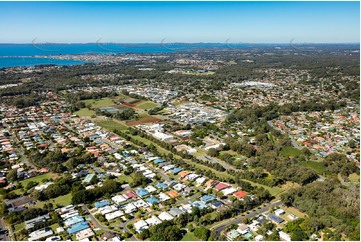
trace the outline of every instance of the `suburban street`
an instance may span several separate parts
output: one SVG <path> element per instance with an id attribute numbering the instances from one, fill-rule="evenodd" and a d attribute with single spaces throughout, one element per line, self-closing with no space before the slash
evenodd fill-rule
<path id="1" fill-rule="evenodd" d="M 84 203 L 83 208 L 89 215 L 89 216 L 96 226 L 101 229 L 106 231 L 110 230 L 107 227 L 102 225 L 92 214 L 86 206 Z"/>
<path id="2" fill-rule="evenodd" d="M 297 144 L 297 143 L 293 138 L 292 136 L 289 136 L 290 140 L 291 138 L 291 143 L 293 147 L 298 149 L 302 149 L 303 147 Z M 285 132 L 279 128 L 273 125 L 272 121 L 267 121 L 268 125 L 284 134 Z"/>
<path id="3" fill-rule="evenodd" d="M 238 172 L 239 170 L 234 167 L 231 165 L 219 159 L 214 158 L 209 156 L 201 156 L 197 158 L 207 162 L 217 163 L 224 167 L 226 170 L 230 170 Z"/>
<path id="4" fill-rule="evenodd" d="M 236 224 L 241 223 L 243 218 L 245 217 L 248 218 L 252 218 L 258 215 L 267 211 L 272 207 L 281 205 L 283 203 L 280 201 L 276 201 L 264 207 L 260 208 L 259 208 L 254 212 L 250 212 L 249 214 L 241 215 L 237 216 L 236 218 L 232 218 L 225 221 L 221 224 L 216 225 L 216 226 L 211 228 L 212 231 L 213 229 L 216 233 L 218 237 L 220 236 L 222 231 L 228 226 L 232 224 Z"/>

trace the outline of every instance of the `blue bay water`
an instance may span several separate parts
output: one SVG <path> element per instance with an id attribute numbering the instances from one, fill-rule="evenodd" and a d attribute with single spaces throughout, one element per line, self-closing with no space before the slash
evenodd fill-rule
<path id="1" fill-rule="evenodd" d="M 36 58 L 39 56 L 64 55 L 70 54 L 74 55 L 79 54 L 114 54 L 137 53 L 165 53 L 181 51 L 188 51 L 201 48 L 227 48 L 227 44 L 212 44 L 208 43 L 188 44 L 112 44 L 108 44 L 95 43 L 91 44 L 0 44 L 0 68 L 4 67 L 27 66 L 31 66 L 43 64 L 70 65 L 82 64 L 85 62 L 68 60 L 62 60 L 47 58 Z M 242 45 L 236 48 L 243 48 Z"/>
<path id="2" fill-rule="evenodd" d="M 46 58 L 42 58 L 24 57 L 1 57 L 0 55 L 0 68 L 15 67 L 26 67 L 40 65 L 61 65 L 59 66 L 66 65 L 76 65 L 83 64 L 85 63 L 81 61 L 69 60 L 62 60 Z"/>

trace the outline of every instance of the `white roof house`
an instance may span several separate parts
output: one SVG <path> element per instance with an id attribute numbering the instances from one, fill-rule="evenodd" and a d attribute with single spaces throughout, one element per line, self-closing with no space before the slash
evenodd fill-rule
<path id="1" fill-rule="evenodd" d="M 112 200 L 116 203 L 118 204 L 123 202 L 127 200 L 127 198 L 122 195 L 118 195 L 113 197 L 112 196 Z"/>
<path id="2" fill-rule="evenodd" d="M 134 225 L 133 225 L 135 229 L 138 233 L 145 229 L 149 228 L 148 224 L 143 220 L 139 220 L 138 222 L 134 223 Z"/>
<path id="3" fill-rule="evenodd" d="M 250 230 L 248 226 L 249 225 L 243 224 L 239 224 L 238 229 L 237 227 L 237 232 L 241 234 L 242 235 L 243 235 L 249 232 Z"/>
<path id="4" fill-rule="evenodd" d="M 163 211 L 165 212 L 163 212 L 159 215 L 158 216 L 159 219 L 163 221 L 166 220 L 172 220 L 173 218 L 173 216 L 169 214 L 170 213 Z"/>
<path id="5" fill-rule="evenodd" d="M 145 177 L 150 178 L 150 179 L 156 176 L 156 174 L 155 173 L 152 173 L 145 175 Z"/>
<path id="6" fill-rule="evenodd" d="M 178 191 L 179 191 L 183 190 L 186 186 L 182 184 L 179 183 L 175 185 L 174 184 L 173 188 Z"/>
<path id="7" fill-rule="evenodd" d="M 174 165 L 169 165 L 162 167 L 164 171 L 167 171 L 175 167 Z"/>
<path id="8" fill-rule="evenodd" d="M 194 173 L 190 173 L 192 174 L 189 174 L 185 177 L 189 180 L 192 181 L 199 177 L 200 176 Z"/>
<path id="9" fill-rule="evenodd" d="M 184 204 L 186 205 L 182 205 L 182 206 L 178 208 L 180 209 L 187 212 L 188 213 L 192 213 L 192 205 L 190 204 Z"/>
<path id="10" fill-rule="evenodd" d="M 159 193 L 159 198 L 161 202 L 166 201 L 170 199 L 170 197 L 164 193 Z"/>
<path id="11" fill-rule="evenodd" d="M 282 209 L 278 209 L 274 211 L 275 215 L 279 216 L 285 213 L 286 212 Z"/>
<path id="12" fill-rule="evenodd" d="M 65 213 L 71 211 L 75 210 L 74 209 L 74 205 L 69 205 L 64 207 L 63 207 L 60 209 L 61 213 Z"/>
<path id="13" fill-rule="evenodd" d="M 40 239 L 53 234 L 53 231 L 50 229 L 44 229 L 40 230 L 37 230 L 29 234 L 29 236 L 28 240 L 31 241 L 36 241 L 40 240 Z"/>
<path id="14" fill-rule="evenodd" d="M 122 209 L 124 209 L 124 212 L 127 214 L 129 214 L 136 211 L 137 209 L 137 207 L 132 204 L 134 203 L 129 203 L 127 204 L 123 206 L 122 205 Z"/>
<path id="15" fill-rule="evenodd" d="M 61 217 L 64 221 L 65 220 L 72 217 L 77 216 L 79 215 L 78 211 L 72 210 L 74 211 L 70 211 L 61 215 Z"/>
<path id="16" fill-rule="evenodd" d="M 153 215 L 152 217 L 146 220 L 146 223 L 150 226 L 156 225 L 161 223 L 162 221 L 155 216 Z"/>
<path id="17" fill-rule="evenodd" d="M 76 234 L 76 240 L 78 241 L 89 241 L 89 239 L 87 240 L 86 239 L 94 235 L 94 233 L 91 228 L 87 228 L 87 229 L 80 231 L 77 233 Z"/>
<path id="18" fill-rule="evenodd" d="M 149 192 L 150 193 L 151 193 L 157 190 L 156 188 L 150 185 L 146 187 L 145 186 L 145 190 Z"/>
<path id="19" fill-rule="evenodd" d="M 197 178 L 196 181 L 197 185 L 202 185 L 206 180 L 206 178 L 204 177 L 199 177 L 201 178 Z"/>
<path id="20" fill-rule="evenodd" d="M 42 191 L 49 187 L 51 185 L 55 183 L 51 182 L 47 182 L 47 183 L 37 186 L 34 188 L 35 190 Z"/>
<path id="21" fill-rule="evenodd" d="M 174 138 L 172 137 L 174 136 L 170 135 L 164 133 L 158 132 L 156 132 L 152 134 L 154 137 L 160 140 L 165 141 L 171 140 Z"/>
<path id="22" fill-rule="evenodd" d="M 111 220 L 117 218 L 124 215 L 124 212 L 120 210 L 110 213 L 106 214 L 105 217 L 109 222 Z"/>
<path id="23" fill-rule="evenodd" d="M 291 239 L 290 235 L 287 234 L 282 231 L 280 231 L 279 234 L 280 239 L 286 241 L 291 241 Z"/>
<path id="24" fill-rule="evenodd" d="M 142 172 L 142 173 L 144 176 L 149 174 L 154 173 L 149 169 L 147 169 Z"/>
<path id="25" fill-rule="evenodd" d="M 134 202 L 133 201 L 133 205 L 137 207 L 138 208 L 145 207 L 149 207 L 149 204 L 143 200 L 141 199 L 139 200 L 138 200 Z"/>
<path id="26" fill-rule="evenodd" d="M 237 191 L 235 188 L 231 187 L 225 189 L 223 189 L 222 192 L 225 196 L 232 194 Z"/>
<path id="27" fill-rule="evenodd" d="M 60 241 L 63 239 L 59 236 L 53 236 L 46 238 L 45 241 Z"/>
<path id="28" fill-rule="evenodd" d="M 114 205 L 110 205 L 103 207 L 97 210 L 103 215 L 105 215 L 105 214 L 113 212 L 118 210 L 118 208 Z"/>

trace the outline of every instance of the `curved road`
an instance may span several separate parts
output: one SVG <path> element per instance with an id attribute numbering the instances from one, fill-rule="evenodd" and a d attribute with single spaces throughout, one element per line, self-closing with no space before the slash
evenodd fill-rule
<path id="1" fill-rule="evenodd" d="M 241 223 L 243 218 L 245 217 L 248 218 L 252 218 L 258 215 L 267 211 L 272 207 L 281 205 L 282 203 L 282 202 L 278 200 L 278 201 L 272 203 L 267 205 L 267 206 L 260 208 L 259 208 L 254 212 L 250 212 L 249 214 L 243 215 L 239 215 L 238 217 L 229 219 L 225 221 L 225 222 L 212 228 L 210 229 L 215 231 L 218 238 L 220 237 L 222 231 L 228 226 L 232 224 L 236 224 Z"/>

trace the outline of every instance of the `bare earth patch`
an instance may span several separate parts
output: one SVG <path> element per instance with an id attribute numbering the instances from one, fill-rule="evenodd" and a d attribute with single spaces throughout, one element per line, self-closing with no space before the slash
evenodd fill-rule
<path id="1" fill-rule="evenodd" d="M 149 123 L 153 123 L 160 122 L 161 120 L 161 119 L 153 117 L 148 117 L 150 118 L 145 118 L 140 120 L 130 121 L 125 123 L 129 126 L 135 126 L 141 124 Z"/>

